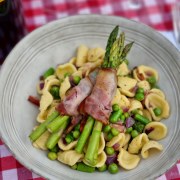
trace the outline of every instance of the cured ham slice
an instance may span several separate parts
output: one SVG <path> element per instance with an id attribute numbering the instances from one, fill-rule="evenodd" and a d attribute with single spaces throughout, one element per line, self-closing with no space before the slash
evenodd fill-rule
<path id="1" fill-rule="evenodd" d="M 64 100 L 58 105 L 56 109 L 60 112 L 61 115 L 65 115 L 76 116 L 79 114 L 78 109 L 79 106 L 82 101 L 90 94 L 93 87 L 93 85 L 88 77 L 82 79 L 79 84 L 71 89 L 68 93 Z"/>
<path id="2" fill-rule="evenodd" d="M 112 111 L 111 102 L 114 96 L 116 91 L 117 83 L 116 71 L 113 69 L 107 68 L 105 68 L 100 70 L 97 76 L 95 84 L 92 91 L 91 95 L 86 98 L 84 108 L 85 112 L 90 115 L 97 120 L 98 120 L 105 124 L 108 124 L 108 120 L 110 115 Z"/>

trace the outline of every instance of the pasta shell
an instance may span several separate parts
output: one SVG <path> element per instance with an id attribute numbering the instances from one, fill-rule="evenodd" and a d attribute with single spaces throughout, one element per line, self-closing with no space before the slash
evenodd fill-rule
<path id="1" fill-rule="evenodd" d="M 126 133 L 125 135 L 125 139 L 123 145 L 123 147 L 126 146 L 129 142 L 131 138 L 131 135 Z"/>
<path id="2" fill-rule="evenodd" d="M 72 166 L 81 160 L 84 156 L 84 154 L 77 153 L 75 150 L 69 150 L 67 151 L 60 151 L 58 154 L 58 155 L 57 159 L 61 162 L 70 166 Z"/>
<path id="3" fill-rule="evenodd" d="M 52 86 L 59 86 L 60 84 L 59 80 L 55 78 L 57 77 L 53 76 L 55 75 L 51 76 L 46 79 L 45 80 L 44 89 L 43 87 L 42 93 L 47 92 L 45 91 L 49 91 Z"/>
<path id="4" fill-rule="evenodd" d="M 141 151 L 141 156 L 145 159 L 149 157 L 149 151 L 152 149 L 156 149 L 160 151 L 164 150 L 163 149 L 163 146 L 159 143 L 155 141 L 150 141 L 146 143 L 143 147 Z"/>
<path id="5" fill-rule="evenodd" d="M 47 150 L 46 143 L 50 135 L 50 132 L 49 131 L 45 131 L 33 144 L 37 147 L 43 150 Z"/>
<path id="6" fill-rule="evenodd" d="M 133 70 L 133 75 L 136 80 L 140 81 L 145 80 L 150 77 L 153 76 L 157 79 L 155 80 L 158 80 L 158 72 L 153 68 L 148 66 L 142 65 L 139 66 Z"/>
<path id="7" fill-rule="evenodd" d="M 40 111 L 44 111 L 50 106 L 53 101 L 53 96 L 47 91 L 42 93 L 44 94 L 41 96 L 40 104 L 40 108 L 39 106 Z"/>
<path id="8" fill-rule="evenodd" d="M 128 148 L 128 152 L 132 154 L 137 154 L 139 151 L 143 146 L 143 145 L 149 141 L 148 137 L 145 133 L 141 133 L 143 134 L 140 134 L 131 141 Z"/>
<path id="9" fill-rule="evenodd" d="M 111 103 L 112 105 L 115 104 L 119 104 L 119 103 L 121 100 L 121 94 L 118 88 L 116 89 L 116 93 Z"/>
<path id="10" fill-rule="evenodd" d="M 103 59 L 105 52 L 105 50 L 99 47 L 95 48 L 93 48 L 88 51 L 88 54 L 87 58 L 89 62 L 94 62 L 98 60 L 99 59 Z"/>
<path id="11" fill-rule="evenodd" d="M 65 98 L 66 92 L 70 89 L 71 85 L 69 80 L 69 76 L 68 78 L 67 76 L 61 84 L 59 94 L 62 100 Z"/>
<path id="12" fill-rule="evenodd" d="M 122 62 L 119 66 L 117 70 L 117 75 L 120 76 L 125 76 L 129 74 L 129 72 L 128 65 L 124 62 Z"/>
<path id="13" fill-rule="evenodd" d="M 70 64 L 71 62 L 74 66 L 76 62 L 76 57 L 72 57 L 69 62 Z"/>
<path id="14" fill-rule="evenodd" d="M 129 112 L 130 112 L 137 109 L 143 109 L 143 107 L 140 101 L 134 99 L 130 101 L 130 105 Z"/>
<path id="15" fill-rule="evenodd" d="M 55 73 L 58 78 L 62 80 L 63 78 L 64 80 L 64 75 L 67 73 L 72 74 L 77 71 L 76 67 L 71 63 L 67 63 L 65 64 L 60 65 L 56 68 L 56 72 Z"/>
<path id="16" fill-rule="evenodd" d="M 124 144 L 125 140 L 125 134 L 123 133 L 119 133 L 118 135 L 114 137 L 108 142 L 106 144 L 107 147 L 111 147 L 117 143 L 119 143 L 121 148 Z"/>
<path id="17" fill-rule="evenodd" d="M 155 121 L 159 121 L 164 118 L 168 118 L 170 113 L 170 110 L 168 102 L 160 96 L 154 93 L 151 93 L 147 95 L 145 99 L 145 105 L 147 109 L 148 109 L 152 116 L 152 117 Z M 162 111 L 161 115 L 157 116 L 155 114 L 153 110 L 155 109 L 153 108 L 160 108 Z"/>
<path id="18" fill-rule="evenodd" d="M 142 110 L 142 115 L 151 121 L 152 121 L 152 117 L 150 112 L 146 109 L 142 109 L 141 112 Z"/>
<path id="19" fill-rule="evenodd" d="M 105 134 L 101 133 L 99 146 L 98 150 L 98 154 L 101 154 L 103 151 L 105 147 L 105 142 L 104 135 Z"/>
<path id="20" fill-rule="evenodd" d="M 137 80 L 133 79 L 134 78 L 124 77 L 118 77 L 118 85 L 120 88 L 120 92 L 125 95 L 129 97 L 134 97 L 135 93 L 136 92 L 132 90 L 135 88 L 135 87 L 137 83 Z"/>
<path id="21" fill-rule="evenodd" d="M 166 138 L 167 132 L 167 128 L 163 123 L 159 122 L 151 122 L 145 126 L 144 131 L 144 132 L 148 132 L 146 131 L 150 130 L 150 133 L 148 133 L 148 138 L 154 140 L 160 140 L 164 138 L 165 136 Z"/>
<path id="22" fill-rule="evenodd" d="M 148 81 L 144 80 L 143 81 L 139 81 L 137 84 L 137 85 L 139 88 L 143 88 L 145 90 L 143 91 L 148 91 L 152 88 L 151 87 Z"/>
<path id="23" fill-rule="evenodd" d="M 154 88 L 150 90 L 149 93 L 154 93 L 158 95 L 164 99 L 165 99 L 165 93 L 164 95 L 163 91 L 159 90 L 161 89 Z"/>
<path id="24" fill-rule="evenodd" d="M 118 155 L 118 159 L 117 159 L 119 163 L 120 166 L 125 169 L 128 170 L 134 169 L 138 165 L 140 161 L 140 157 L 137 155 L 131 154 L 127 151 L 125 149 L 121 148 L 120 151 L 120 153 Z"/>
<path id="25" fill-rule="evenodd" d="M 130 105 L 130 101 L 125 95 L 121 95 L 120 97 L 120 101 L 118 103 L 119 107 L 121 107 L 123 109 L 129 109 Z"/>
<path id="26" fill-rule="evenodd" d="M 77 143 L 77 141 L 74 141 L 68 144 L 64 144 L 63 141 L 63 140 L 61 137 L 60 140 L 59 139 L 58 144 L 59 148 L 63 150 L 64 151 L 70 150 L 74 149 Z"/>
<path id="27" fill-rule="evenodd" d="M 47 114 L 47 110 L 44 110 L 40 111 L 40 112 L 37 117 L 37 121 L 40 123 L 42 123 L 46 120 Z"/>
<path id="28" fill-rule="evenodd" d="M 77 67 L 81 67 L 85 62 L 87 62 L 88 48 L 88 47 L 84 45 L 80 45 L 77 50 L 77 54 L 76 65 Z"/>

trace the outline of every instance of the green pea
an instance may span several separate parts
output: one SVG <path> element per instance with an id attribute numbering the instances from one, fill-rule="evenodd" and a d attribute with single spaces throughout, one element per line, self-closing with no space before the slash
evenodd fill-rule
<path id="1" fill-rule="evenodd" d="M 53 69 L 52 67 L 48 69 L 43 75 L 43 76 L 45 80 L 48 76 L 53 75 L 55 71 L 54 68 Z"/>
<path id="2" fill-rule="evenodd" d="M 112 123 L 116 123 L 119 119 L 122 113 L 123 113 L 122 109 L 117 110 L 119 111 L 114 111 L 111 115 L 109 119 L 110 122 Z"/>
<path id="3" fill-rule="evenodd" d="M 57 156 L 58 155 L 54 152 L 49 152 L 48 154 L 48 158 L 51 160 L 56 160 Z"/>
<path id="4" fill-rule="evenodd" d="M 134 126 L 133 124 L 133 129 L 139 131 L 137 132 L 142 133 L 144 129 L 145 125 L 140 122 L 135 122 Z"/>
<path id="5" fill-rule="evenodd" d="M 113 155 L 115 151 L 114 152 L 114 148 L 110 147 L 106 147 L 105 150 L 108 155 Z"/>
<path id="6" fill-rule="evenodd" d="M 67 144 L 71 143 L 74 139 L 72 135 L 71 134 L 67 134 L 65 138 L 65 140 Z"/>
<path id="7" fill-rule="evenodd" d="M 118 111 L 120 109 L 118 104 L 114 104 L 112 107 L 113 111 Z"/>
<path id="8" fill-rule="evenodd" d="M 109 141 L 114 137 L 112 133 L 110 131 L 107 135 L 107 140 Z"/>
<path id="9" fill-rule="evenodd" d="M 161 108 L 157 108 L 159 107 L 155 108 L 154 107 L 154 111 L 153 109 L 155 115 L 158 116 L 159 116 L 163 113 L 162 112 Z"/>
<path id="10" fill-rule="evenodd" d="M 136 93 L 135 95 L 135 99 L 139 101 L 142 101 L 144 98 L 144 94 L 142 93 Z"/>
<path id="11" fill-rule="evenodd" d="M 120 132 L 115 128 L 111 128 L 111 132 L 113 136 L 117 136 Z"/>
<path id="12" fill-rule="evenodd" d="M 52 152 L 53 152 L 57 153 L 59 150 L 59 148 L 57 144 L 56 146 L 55 146 L 51 149 L 49 150 Z"/>
<path id="13" fill-rule="evenodd" d="M 125 115 L 123 113 L 120 117 L 120 119 L 124 124 L 126 117 L 125 119 Z"/>
<path id="14" fill-rule="evenodd" d="M 154 76 L 150 76 L 152 77 L 147 78 L 147 80 L 151 85 L 155 85 L 156 83 L 156 78 Z"/>
<path id="15" fill-rule="evenodd" d="M 57 86 L 52 86 L 50 90 L 50 92 L 55 99 L 59 99 L 60 98 L 59 93 L 60 88 Z"/>
<path id="16" fill-rule="evenodd" d="M 67 78 L 65 77 L 72 75 L 68 72 L 67 71 L 64 75 L 64 78 Z"/>
<path id="17" fill-rule="evenodd" d="M 108 171 L 112 174 L 114 174 L 118 172 L 119 170 L 118 166 L 116 165 L 118 164 L 112 163 L 108 166 Z"/>
<path id="18" fill-rule="evenodd" d="M 136 92 L 136 93 L 140 93 L 144 94 L 144 89 L 139 87 Z"/>
<path id="19" fill-rule="evenodd" d="M 77 164 L 74 164 L 74 165 L 70 167 L 75 170 L 77 169 Z"/>
<path id="20" fill-rule="evenodd" d="M 77 124 L 74 128 L 74 130 L 80 130 L 80 124 Z"/>
<path id="21" fill-rule="evenodd" d="M 80 136 L 80 132 L 78 130 L 74 130 L 76 131 L 72 131 L 74 132 L 72 133 L 74 138 L 76 139 Z"/>
<path id="22" fill-rule="evenodd" d="M 105 164 L 97 169 L 101 172 L 106 171 L 107 167 L 107 165 Z"/>
<path id="23" fill-rule="evenodd" d="M 111 126 L 109 125 L 107 125 L 103 127 L 103 132 L 107 133 L 111 130 Z"/>
<path id="24" fill-rule="evenodd" d="M 134 138 L 138 136 L 139 134 L 137 130 L 132 130 L 131 134 L 132 138 Z"/>
<path id="25" fill-rule="evenodd" d="M 74 76 L 73 79 L 73 81 L 76 85 L 79 84 L 79 83 L 81 79 L 81 77 L 79 76 Z"/>
<path id="26" fill-rule="evenodd" d="M 124 113 L 125 118 L 128 118 L 129 117 L 129 113 L 127 112 Z"/>
<path id="27" fill-rule="evenodd" d="M 133 129 L 134 128 L 130 127 L 126 129 L 126 133 L 131 133 Z"/>

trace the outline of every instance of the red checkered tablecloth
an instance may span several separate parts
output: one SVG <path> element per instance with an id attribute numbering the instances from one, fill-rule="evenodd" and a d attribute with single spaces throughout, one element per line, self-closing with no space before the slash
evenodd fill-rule
<path id="1" fill-rule="evenodd" d="M 29 32 L 55 19 L 59 19 L 68 16 L 78 14 L 104 14 L 120 16 L 142 22 L 152 27 L 157 30 L 166 31 L 172 31 L 173 27 L 172 26 L 171 7 L 175 0 L 139 0 L 140 6 L 130 4 L 130 0 L 66 0 L 22 0 L 23 7 L 24 11 L 24 15 L 27 29 Z M 27 169 L 16 160 L 5 146 L 1 140 L 0 143 L 0 180 L 23 180 L 32 179 L 40 180 L 44 179 Z M 158 180 L 174 180 L 180 179 L 180 160 L 172 168 L 160 177 L 159 176 Z M 138 0 L 133 1 L 138 2 Z"/>

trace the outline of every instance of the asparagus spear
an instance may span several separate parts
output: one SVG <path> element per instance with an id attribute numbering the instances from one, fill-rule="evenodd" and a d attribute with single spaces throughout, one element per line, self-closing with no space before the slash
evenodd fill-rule
<path id="1" fill-rule="evenodd" d="M 69 120 L 69 116 L 59 116 L 52 121 L 52 122 L 47 125 L 47 129 L 51 132 L 53 133 L 57 131 L 65 121 L 67 121 L 68 118 Z"/>
<path id="2" fill-rule="evenodd" d="M 46 122 L 44 122 L 37 127 L 29 136 L 30 140 L 33 142 L 37 140 L 46 130 L 46 128 L 47 124 L 54 120 L 59 114 L 57 111 L 55 111 L 49 116 L 48 116 L 46 120 L 44 121 Z"/>
<path id="3" fill-rule="evenodd" d="M 102 130 L 102 126 L 103 124 L 99 121 L 95 121 L 95 124 L 93 128 L 92 134 L 89 141 L 87 151 L 85 155 L 85 160 L 87 163 L 88 164 L 93 166 L 96 165 L 98 156 L 98 151 L 100 139 L 101 132 Z"/>
<path id="4" fill-rule="evenodd" d="M 94 119 L 90 116 L 89 116 L 83 130 L 77 143 L 76 148 L 75 147 L 76 152 L 81 153 L 82 153 L 82 151 L 92 130 L 94 122 Z"/>
<path id="5" fill-rule="evenodd" d="M 66 122 L 65 120 L 59 129 L 57 129 L 59 130 L 51 134 L 47 141 L 46 146 L 48 149 L 53 149 L 55 147 L 59 140 L 63 132 L 66 128 L 69 122 L 69 118 L 67 120 L 66 118 Z"/>

